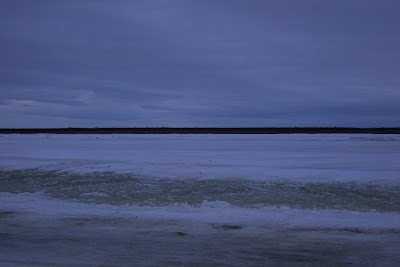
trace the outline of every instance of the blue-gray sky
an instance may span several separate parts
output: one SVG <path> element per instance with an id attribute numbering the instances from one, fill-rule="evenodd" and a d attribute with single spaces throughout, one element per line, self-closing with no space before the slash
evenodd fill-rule
<path id="1" fill-rule="evenodd" d="M 0 5 L 0 127 L 75 127 L 204 126 L 244 127 L 249 126 L 347 126 L 361 127 L 400 126 L 400 1 L 396 0 L 251 0 L 137 0 L 99 1 L 1 0 Z"/>

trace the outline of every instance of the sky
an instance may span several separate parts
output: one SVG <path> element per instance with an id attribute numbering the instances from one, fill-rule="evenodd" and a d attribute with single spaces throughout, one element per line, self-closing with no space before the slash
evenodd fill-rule
<path id="1" fill-rule="evenodd" d="M 400 0 L 251 0 L 137 0 L 99 1 L 1 0 L 0 5 L 0 128 L 67 127 L 279 127 L 287 126 L 400 127 Z"/>

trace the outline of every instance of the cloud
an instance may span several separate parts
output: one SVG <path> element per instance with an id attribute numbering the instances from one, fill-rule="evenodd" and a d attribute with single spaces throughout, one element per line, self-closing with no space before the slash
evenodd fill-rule
<path id="1" fill-rule="evenodd" d="M 315 0 L 297 1 L 182 1 L 71 1 L 59 3 L 41 0 L 22 4 L 15 1 L 2 1 L 0 5 L 0 99 L 1 107 L 7 116 L 0 116 L 0 126 L 17 125 L 24 127 L 27 117 L 34 112 L 37 125 L 56 124 L 49 116 L 80 126 L 99 124 L 110 126 L 138 125 L 217 126 L 270 126 L 290 124 L 305 126 L 313 124 L 327 125 L 378 126 L 398 126 L 399 109 L 394 108 L 399 102 L 400 37 L 397 32 L 400 25 L 396 11 L 400 6 L 397 1 L 319 1 Z"/>

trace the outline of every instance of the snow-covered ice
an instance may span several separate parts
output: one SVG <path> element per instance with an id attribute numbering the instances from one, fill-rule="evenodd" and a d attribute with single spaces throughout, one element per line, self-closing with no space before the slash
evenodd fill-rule
<path id="1" fill-rule="evenodd" d="M 349 135 L 343 134 L 309 135 L 173 135 L 0 135 L 0 168 L 7 169 L 35 168 L 83 172 L 105 171 L 128 172 L 155 177 L 186 178 L 229 178 L 268 179 L 285 178 L 319 180 L 372 181 L 400 183 L 400 135 Z"/>
<path id="2" fill-rule="evenodd" d="M 397 265 L 400 261 L 400 135 L 333 135 L 0 135 L 0 264 L 13 266 L 28 265 L 235 265 L 296 264 L 342 264 Z"/>

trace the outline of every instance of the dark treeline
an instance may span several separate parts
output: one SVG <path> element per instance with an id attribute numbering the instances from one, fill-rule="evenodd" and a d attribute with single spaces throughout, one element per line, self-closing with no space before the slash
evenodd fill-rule
<path id="1" fill-rule="evenodd" d="M 323 134 L 321 133 L 333 134 L 400 134 L 400 128 L 359 128 L 337 127 L 324 127 L 320 128 L 316 127 L 301 127 L 267 128 L 184 128 L 150 127 L 148 128 L 28 128 L 0 129 L 0 134 Z"/>

